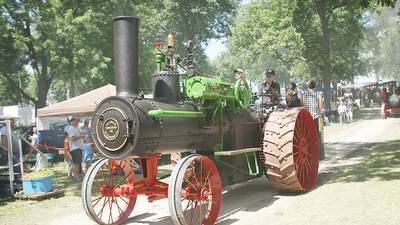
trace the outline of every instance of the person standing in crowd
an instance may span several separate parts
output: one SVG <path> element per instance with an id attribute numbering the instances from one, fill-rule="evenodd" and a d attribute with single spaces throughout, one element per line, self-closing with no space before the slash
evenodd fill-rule
<path id="1" fill-rule="evenodd" d="M 70 151 L 69 141 L 68 134 L 69 133 L 65 132 L 64 137 L 64 159 L 67 163 L 67 174 L 68 178 L 72 178 L 74 175 L 72 169 L 73 164 L 72 157 Z"/>
<path id="2" fill-rule="evenodd" d="M 1 144 L 6 148 L 8 148 L 8 138 L 7 127 L 8 126 L 4 125 L 0 128 L 0 136 L 1 136 L 0 140 L 0 144 Z M 15 127 L 15 119 L 13 118 L 9 118 L 11 129 L 14 129 Z M 13 148 L 17 147 L 17 145 L 14 146 L 14 139 L 13 141 Z M 12 136 L 14 136 L 13 134 Z M 16 143 L 18 143 L 17 141 Z"/>
<path id="3" fill-rule="evenodd" d="M 347 114 L 346 112 L 347 117 L 347 121 L 351 123 L 353 119 L 353 102 L 351 96 L 347 97 L 346 106 L 347 104 Z"/>
<path id="4" fill-rule="evenodd" d="M 329 123 L 330 122 L 336 123 L 337 120 L 336 119 L 338 115 L 337 104 L 335 96 L 332 92 L 331 95 L 330 105 L 331 111 L 329 117 L 328 115 L 329 119 Z"/>
<path id="5" fill-rule="evenodd" d="M 8 138 L 8 131 L 7 127 L 4 122 L 1 127 L 0 130 L 0 143 L 2 146 L 0 149 L 0 165 L 6 165 L 8 162 L 8 152 L 7 152 L 9 147 Z M 12 147 L 13 155 L 13 159 L 14 163 L 15 163 L 20 160 L 18 159 L 19 155 L 19 144 L 17 135 L 12 131 L 11 132 Z M 5 120 L 9 120 L 10 124 L 11 130 L 15 128 L 15 119 L 11 117 L 9 118 L 5 118 Z"/>
<path id="6" fill-rule="evenodd" d="M 68 133 L 70 152 L 72 157 L 73 164 L 72 169 L 73 177 L 75 180 L 79 180 L 79 171 L 81 171 L 82 155 L 82 151 L 84 143 L 84 139 L 87 135 L 81 134 L 79 127 L 78 129 L 80 118 L 78 117 L 73 117 L 71 120 L 71 125 L 68 129 L 67 133 Z"/>
<path id="7" fill-rule="evenodd" d="M 84 121 L 84 126 L 81 127 L 81 134 L 84 134 L 85 136 L 84 140 L 83 155 L 83 159 L 82 168 L 85 173 L 90 166 L 90 162 L 92 155 L 93 137 L 93 133 L 91 127 L 89 127 L 89 119 L 86 118 Z"/>
<path id="8" fill-rule="evenodd" d="M 70 146 L 69 141 L 68 130 L 71 125 L 71 119 L 68 119 L 67 117 L 67 124 L 64 128 L 64 159 L 67 163 L 67 175 L 69 178 L 73 178 L 74 175 L 72 169 L 73 164 L 72 157 L 70 151 Z"/>
<path id="9" fill-rule="evenodd" d="M 281 94 L 280 93 L 280 86 L 277 82 L 273 81 L 275 80 L 275 71 L 271 69 L 267 69 L 264 74 L 265 74 L 265 78 L 266 80 L 260 85 L 259 90 L 259 95 L 262 96 L 262 104 L 268 104 L 266 105 L 275 104 L 279 104 Z M 271 97 L 267 95 L 272 95 L 272 97 Z"/>
<path id="10" fill-rule="evenodd" d="M 38 137 L 37 130 L 36 126 L 33 126 L 32 129 L 32 133 L 33 131 L 32 135 L 29 138 L 30 142 L 31 140 L 31 145 L 35 148 L 38 143 Z"/>
<path id="11" fill-rule="evenodd" d="M 340 101 L 338 108 L 339 118 L 340 125 L 341 124 L 347 120 L 347 108 L 344 102 L 345 101 Z"/>
<path id="12" fill-rule="evenodd" d="M 324 159 L 325 158 L 322 145 L 324 144 L 322 143 L 321 142 L 321 134 L 319 130 L 319 118 L 323 110 L 322 106 L 322 99 L 320 95 L 316 92 L 316 82 L 313 80 L 311 80 L 308 85 L 308 90 L 304 91 L 303 96 L 302 94 L 301 100 L 302 106 L 308 109 L 312 116 L 318 133 L 318 138 L 320 146 L 320 159 Z"/>
<path id="13" fill-rule="evenodd" d="M 300 100 L 298 96 L 297 90 L 297 85 L 293 82 L 289 84 L 288 89 L 287 95 L 286 99 L 287 105 L 289 108 L 295 107 L 299 107 L 301 104 Z"/>

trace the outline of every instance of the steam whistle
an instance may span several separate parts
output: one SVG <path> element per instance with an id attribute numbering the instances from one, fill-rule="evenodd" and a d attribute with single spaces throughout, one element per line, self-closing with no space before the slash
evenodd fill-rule
<path id="1" fill-rule="evenodd" d="M 174 71 L 176 70 L 177 66 L 176 58 L 175 53 L 174 42 L 174 38 L 171 32 L 170 32 L 167 38 L 168 56 L 168 64 L 171 70 Z"/>
<path id="2" fill-rule="evenodd" d="M 156 58 L 157 72 L 161 71 L 164 67 L 165 59 L 165 55 L 162 51 L 163 42 L 162 41 L 158 41 L 153 44 L 157 47 L 156 52 Z"/>
<path id="3" fill-rule="evenodd" d="M 173 49 L 174 47 L 174 38 L 171 32 L 170 32 L 167 38 L 168 42 L 167 40 L 168 46 L 169 49 Z"/>

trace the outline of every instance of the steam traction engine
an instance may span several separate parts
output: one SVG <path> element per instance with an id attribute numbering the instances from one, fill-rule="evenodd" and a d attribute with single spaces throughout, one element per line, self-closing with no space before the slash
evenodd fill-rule
<path id="1" fill-rule="evenodd" d="M 257 114 L 248 110 L 250 99 L 250 90 L 246 83 L 241 80 L 232 85 L 221 78 L 213 79 L 196 74 L 190 43 L 188 48 L 189 56 L 181 61 L 175 54 L 173 35 L 168 36 L 168 45 L 165 51 L 160 44 L 156 52 L 157 71 L 152 75 L 153 99 L 144 98 L 138 94 L 138 19 L 134 17 L 117 17 L 113 19 L 114 33 L 114 55 L 116 76 L 117 96 L 108 97 L 97 106 L 92 122 L 95 133 L 95 145 L 98 153 L 104 157 L 93 164 L 86 174 L 82 187 L 82 197 L 83 205 L 88 216 L 100 224 L 120 224 L 127 220 L 134 208 L 137 196 L 146 195 L 149 202 L 168 197 L 171 216 L 174 224 L 215 224 L 221 207 L 222 193 L 222 184 L 226 185 L 256 178 L 265 174 L 275 188 L 287 191 L 309 191 L 317 180 L 319 154 L 316 129 L 311 116 L 307 110 L 300 108 L 288 110 L 279 108 L 270 113 L 265 121 L 261 121 Z M 191 152 L 178 162 L 172 172 L 169 184 L 159 181 L 156 176 L 159 156 L 164 153 Z M 139 161 L 141 166 L 141 179 L 132 167 L 132 160 Z M 178 73 L 177 66 L 186 70 L 185 74 Z"/>

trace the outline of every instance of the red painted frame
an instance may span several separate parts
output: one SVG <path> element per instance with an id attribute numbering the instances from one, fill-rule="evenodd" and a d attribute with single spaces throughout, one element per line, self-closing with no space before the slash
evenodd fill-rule
<path id="1" fill-rule="evenodd" d="M 157 180 L 157 173 L 158 161 L 161 155 L 161 154 L 157 153 L 146 157 L 140 158 L 143 177 L 143 180 L 138 181 L 130 182 L 114 189 L 114 195 L 119 196 L 119 195 L 128 196 L 133 196 L 144 195 L 148 197 L 148 201 L 151 202 L 168 197 L 168 184 Z"/>

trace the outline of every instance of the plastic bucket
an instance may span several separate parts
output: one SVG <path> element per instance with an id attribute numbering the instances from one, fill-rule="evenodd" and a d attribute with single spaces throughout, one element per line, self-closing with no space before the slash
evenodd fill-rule
<path id="1" fill-rule="evenodd" d="M 47 176 L 49 177 L 45 177 L 37 179 L 27 180 L 23 180 L 23 192 L 26 193 L 46 192 L 49 192 L 53 190 L 52 176 Z"/>

